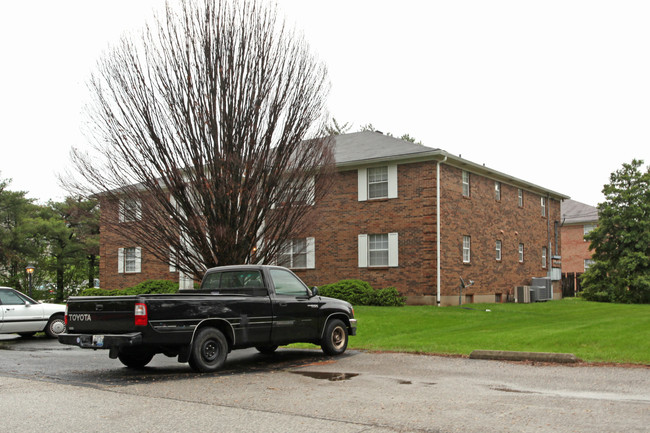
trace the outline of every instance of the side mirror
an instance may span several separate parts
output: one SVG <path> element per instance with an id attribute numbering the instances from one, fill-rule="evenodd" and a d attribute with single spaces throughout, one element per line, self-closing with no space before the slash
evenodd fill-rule
<path id="1" fill-rule="evenodd" d="M 311 288 L 312 297 L 318 295 L 318 287 L 315 286 Z"/>

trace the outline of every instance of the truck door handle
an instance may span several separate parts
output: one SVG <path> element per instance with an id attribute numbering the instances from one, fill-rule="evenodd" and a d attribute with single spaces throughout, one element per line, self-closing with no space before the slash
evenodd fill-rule
<path id="1" fill-rule="evenodd" d="M 279 303 L 279 306 L 284 307 L 288 306 L 287 305 L 287 303 Z"/>

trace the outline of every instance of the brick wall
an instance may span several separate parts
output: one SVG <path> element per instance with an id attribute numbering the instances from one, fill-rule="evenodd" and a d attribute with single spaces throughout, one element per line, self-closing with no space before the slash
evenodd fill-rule
<path id="1" fill-rule="evenodd" d="M 105 289 L 120 289 L 132 286 L 149 279 L 164 279 L 178 281 L 178 272 L 169 272 L 169 265 L 162 262 L 156 258 L 146 246 L 138 245 L 117 233 L 112 227 L 118 219 L 118 203 L 103 199 L 100 203 L 101 208 L 100 225 L 100 277 L 101 287 Z M 141 247 L 141 273 L 118 273 L 118 248 Z M 124 225 L 137 224 L 137 222 L 121 223 Z M 166 247 L 151 246 L 158 249 Z"/>
<path id="2" fill-rule="evenodd" d="M 375 288 L 392 286 L 408 297 L 409 303 L 435 303 L 436 289 L 436 161 L 398 164 L 398 198 L 358 201 L 358 170 L 339 171 L 327 196 L 315 206 L 317 220 L 305 237 L 315 237 L 315 269 L 293 270 L 309 285 L 321 285 L 351 278 L 366 280 Z M 474 285 L 463 293 L 477 302 L 495 302 L 499 294 L 503 302 L 515 286 L 530 284 L 530 277 L 546 276 L 547 270 L 542 265 L 542 247 L 547 246 L 549 234 L 552 245 L 548 257 L 555 254 L 554 222 L 560 220 L 560 202 L 549 199 L 547 206 L 550 217 L 541 216 L 540 195 L 525 190 L 523 208 L 518 205 L 517 187 L 501 183 L 501 201 L 494 200 L 494 180 L 471 173 L 471 197 L 462 197 L 462 170 L 447 164 L 441 164 L 441 292 L 443 305 L 457 304 L 459 278 L 476 281 Z M 103 288 L 123 288 L 150 278 L 178 279 L 178 274 L 169 272 L 168 266 L 158 260 L 143 247 L 142 253 L 142 272 L 137 274 L 117 274 L 117 248 L 135 246 L 112 231 L 108 222 L 117 220 L 117 205 L 102 202 L 101 264 L 99 272 Z M 395 232 L 399 234 L 399 267 L 358 268 L 358 234 L 381 234 Z M 464 265 L 462 258 L 462 240 L 464 235 L 471 236 L 471 262 Z M 495 240 L 502 240 L 502 260 L 495 260 Z M 519 242 L 525 245 L 524 262 L 519 264 L 518 253 Z"/>
<path id="3" fill-rule="evenodd" d="M 589 248 L 590 243 L 584 240 L 584 224 L 564 225 L 561 230 L 561 236 L 563 249 L 562 270 L 563 273 L 581 273 L 585 271 L 584 266 L 584 260 L 591 258 L 592 254 Z"/>
<path id="4" fill-rule="evenodd" d="M 457 303 L 459 282 L 459 277 L 476 282 L 471 288 L 464 290 L 463 294 L 474 295 L 474 302 L 480 295 L 482 301 L 495 301 L 500 293 L 502 302 L 517 285 L 529 285 L 532 277 L 545 277 L 548 270 L 542 266 L 542 247 L 548 247 L 549 234 L 552 246 L 547 256 L 555 255 L 555 222 L 560 220 L 560 202 L 556 200 L 547 200 L 547 217 L 542 217 L 540 195 L 523 190 L 523 208 L 518 204 L 518 187 L 501 183 L 501 200 L 495 200 L 495 180 L 472 173 L 470 177 L 471 190 L 469 199 L 462 196 L 462 169 L 443 165 L 442 175 L 441 226 L 442 295 L 447 297 L 447 303 Z M 463 236 L 471 236 L 471 263 L 463 263 L 462 256 Z M 500 261 L 496 260 L 496 240 L 502 241 L 502 256 Z M 519 243 L 524 243 L 524 262 L 519 262 Z"/>

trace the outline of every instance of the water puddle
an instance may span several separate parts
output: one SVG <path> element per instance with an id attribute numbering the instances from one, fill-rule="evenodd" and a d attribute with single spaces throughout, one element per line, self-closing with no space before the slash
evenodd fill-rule
<path id="1" fill-rule="evenodd" d="M 290 371 L 292 374 L 297 374 L 315 379 L 323 380 L 336 381 L 340 381 L 349 380 L 354 377 L 360 375 L 356 373 L 343 373 L 321 372 L 297 371 Z"/>

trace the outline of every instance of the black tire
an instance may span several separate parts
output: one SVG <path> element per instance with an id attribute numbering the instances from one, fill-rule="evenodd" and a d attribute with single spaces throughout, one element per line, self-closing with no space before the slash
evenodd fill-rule
<path id="1" fill-rule="evenodd" d="M 213 372 L 219 370 L 224 364 L 229 350 L 227 341 L 223 333 L 215 328 L 207 327 L 198 331 L 194 339 L 191 350 L 189 362 L 192 369 L 198 372 Z"/>
<path id="2" fill-rule="evenodd" d="M 46 334 L 49 338 L 57 338 L 58 335 L 64 333 L 66 330 L 65 320 L 63 315 L 53 315 L 49 320 L 44 330 Z"/>
<path id="3" fill-rule="evenodd" d="M 261 354 L 268 355 L 272 355 L 277 350 L 278 346 L 276 345 L 272 345 L 268 346 L 256 346 L 256 350 L 258 350 Z"/>
<path id="4" fill-rule="evenodd" d="M 343 354 L 347 348 L 348 340 L 348 329 L 344 322 L 338 319 L 333 319 L 327 323 L 321 343 L 321 348 L 325 354 L 333 356 Z"/>
<path id="5" fill-rule="evenodd" d="M 142 368 L 148 364 L 152 359 L 155 353 L 144 349 L 139 348 L 137 349 L 123 349 L 118 355 L 118 359 L 126 366 L 130 368 L 138 369 Z"/>

